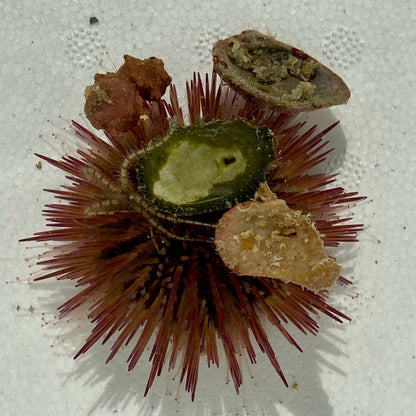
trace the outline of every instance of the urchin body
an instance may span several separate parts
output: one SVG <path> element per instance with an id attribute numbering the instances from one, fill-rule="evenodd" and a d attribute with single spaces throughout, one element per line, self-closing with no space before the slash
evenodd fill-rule
<path id="1" fill-rule="evenodd" d="M 178 214 L 153 200 L 141 187 L 138 161 L 152 149 L 152 140 L 167 136 L 172 129 L 187 126 L 175 90 L 172 86 L 168 103 L 152 96 L 152 102 L 143 102 L 144 116 L 137 117 L 137 126 L 129 132 L 114 132 L 102 138 L 74 122 L 75 132 L 88 150 L 57 160 L 38 155 L 66 173 L 70 183 L 57 190 L 50 190 L 61 202 L 47 205 L 44 214 L 49 222 L 50 230 L 37 233 L 26 241 L 49 241 L 54 246 L 39 263 L 45 270 L 40 280 L 53 277 L 75 281 L 80 291 L 59 308 L 62 317 L 85 303 L 90 304 L 88 318 L 95 326 L 77 356 L 84 353 L 97 342 L 113 341 L 109 361 L 123 345 L 130 345 L 131 351 L 127 364 L 130 370 L 136 366 L 149 342 L 153 340 L 150 359 L 152 363 L 146 393 L 166 364 L 170 370 L 179 366 L 186 390 L 195 395 L 201 354 L 206 355 L 207 365 L 219 365 L 219 349 L 222 345 L 237 392 L 244 379 L 238 358 L 245 354 L 253 364 L 257 360 L 253 340 L 266 355 L 286 385 L 286 381 L 262 323 L 264 317 L 271 321 L 289 342 L 300 349 L 285 327 L 290 321 L 303 333 L 317 334 L 318 325 L 313 316 L 319 311 L 339 322 L 349 318 L 328 304 L 326 290 L 310 290 L 294 283 L 256 275 L 240 275 L 225 264 L 216 247 L 215 234 L 219 219 L 230 207 L 226 204 L 220 209 L 184 210 Z M 362 224 L 349 224 L 350 218 L 342 217 L 342 211 L 363 198 L 339 187 L 329 188 L 335 175 L 311 174 L 310 169 L 320 164 L 330 152 L 324 137 L 336 124 L 319 133 L 315 133 L 316 126 L 304 132 L 304 123 L 295 122 L 292 114 L 265 108 L 261 109 L 226 86 L 217 84 L 216 76 L 204 79 L 196 74 L 187 87 L 190 126 L 203 127 L 218 120 L 229 124 L 240 118 L 255 128 L 266 128 L 272 135 L 273 160 L 261 178 L 274 196 L 285 201 L 288 207 L 310 217 L 326 246 L 336 246 L 344 241 L 355 241 Z M 235 149 L 229 158 L 226 152 L 220 156 L 225 167 L 237 161 Z"/>

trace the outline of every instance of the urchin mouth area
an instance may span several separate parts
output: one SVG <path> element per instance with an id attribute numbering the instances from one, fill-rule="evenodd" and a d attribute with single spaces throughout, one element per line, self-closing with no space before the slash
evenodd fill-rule
<path id="1" fill-rule="evenodd" d="M 147 150 L 140 155 L 137 162 L 138 187 L 149 204 L 154 205 L 162 211 L 179 217 L 200 215 L 229 209 L 237 203 L 253 197 L 257 188 L 265 179 L 267 169 L 274 159 L 273 134 L 265 127 L 256 127 L 240 119 L 232 121 L 214 121 L 209 123 L 173 129 L 167 137 L 151 143 Z"/>

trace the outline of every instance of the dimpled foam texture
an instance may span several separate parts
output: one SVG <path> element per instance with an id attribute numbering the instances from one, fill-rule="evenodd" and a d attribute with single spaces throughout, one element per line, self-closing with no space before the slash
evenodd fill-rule
<path id="1" fill-rule="evenodd" d="M 4 416 L 164 415 L 337 416 L 413 415 L 416 404 L 414 389 L 416 380 L 415 281 L 416 258 L 414 209 L 415 197 L 415 80 L 416 5 L 415 1 L 357 0 L 341 2 L 334 0 L 297 1 L 289 0 L 216 0 L 196 2 L 190 0 L 132 1 L 25 0 L 0 2 L 0 85 L 1 165 L 0 188 L 1 253 L 0 306 L 0 414 Z M 103 365 L 111 347 L 98 345 L 77 361 L 71 359 L 92 328 L 79 312 L 70 322 L 55 319 L 56 308 L 76 291 L 64 282 L 32 283 L 40 269 L 34 265 L 39 254 L 46 249 L 17 241 L 45 228 L 41 212 L 43 205 L 53 200 L 42 188 L 56 188 L 64 181 L 62 174 L 33 155 L 35 151 L 56 158 L 74 151 L 76 141 L 69 126 L 71 118 L 85 124 L 83 91 L 97 72 L 115 71 L 126 53 L 142 58 L 153 56 L 162 58 L 179 91 L 181 102 L 185 97 L 185 81 L 191 79 L 193 71 L 212 72 L 211 49 L 214 41 L 249 28 L 271 33 L 281 40 L 304 50 L 338 73 L 351 88 L 352 96 L 347 105 L 309 114 L 309 122 L 324 128 L 337 119 L 342 123 L 328 135 L 334 150 L 323 166 L 327 172 L 339 171 L 338 184 L 369 197 L 355 209 L 355 221 L 366 225 L 357 245 L 345 245 L 334 252 L 343 267 L 343 275 L 354 283 L 348 287 L 335 286 L 330 295 L 330 303 L 352 318 L 351 323 L 337 324 L 325 317 L 319 317 L 320 333 L 316 337 L 291 331 L 305 352 L 301 353 L 287 343 L 279 332 L 269 327 L 270 339 L 290 386 L 286 389 L 260 350 L 256 366 L 243 361 L 245 382 L 238 396 L 224 366 L 208 369 L 202 356 L 195 402 L 178 384 L 179 372 L 165 373 L 157 379 L 147 398 L 142 398 L 150 366 L 145 357 L 131 374 L 126 371 L 127 348 L 107 365 Z"/>

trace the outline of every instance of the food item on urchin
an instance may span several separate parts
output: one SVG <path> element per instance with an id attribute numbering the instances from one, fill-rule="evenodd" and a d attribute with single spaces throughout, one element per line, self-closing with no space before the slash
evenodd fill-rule
<path id="1" fill-rule="evenodd" d="M 285 111 L 307 111 L 346 103 L 350 96 L 350 91 L 341 78 L 318 61 L 299 49 L 268 36 L 254 30 L 248 30 L 236 35 L 218 41 L 213 48 L 214 69 L 226 83 L 244 96 L 254 101 L 259 105 L 272 107 Z"/>
<path id="2" fill-rule="evenodd" d="M 224 214 L 219 221 L 215 235 L 215 241 L 218 252 L 226 265 L 234 272 L 240 275 L 275 278 L 285 282 L 292 282 L 315 292 L 330 287 L 339 277 L 341 268 L 334 260 L 326 255 L 321 236 L 309 217 L 296 210 L 289 208 L 284 200 L 274 198 L 266 201 L 248 201 L 238 204 Z"/>
<path id="3" fill-rule="evenodd" d="M 162 210 L 178 216 L 202 214 L 231 208 L 236 203 L 253 197 L 257 188 L 265 179 L 267 169 L 274 159 L 273 134 L 267 127 L 256 127 L 239 118 L 232 121 L 214 121 L 201 125 L 175 128 L 164 139 L 157 139 L 150 143 L 146 151 L 141 154 L 137 161 L 138 179 L 138 187 L 148 201 Z"/>

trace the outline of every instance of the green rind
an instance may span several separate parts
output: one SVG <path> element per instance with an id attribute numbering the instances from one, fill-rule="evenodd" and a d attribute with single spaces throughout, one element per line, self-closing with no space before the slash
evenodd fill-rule
<path id="1" fill-rule="evenodd" d="M 137 161 L 137 167 L 138 189 L 149 203 L 155 206 L 161 211 L 178 216 L 191 216 L 229 209 L 237 203 L 252 198 L 260 183 L 264 181 L 267 169 L 274 159 L 273 138 L 272 132 L 267 128 L 253 126 L 241 119 L 237 119 L 231 122 L 214 121 L 203 125 L 174 128 L 168 136 L 151 143 L 148 148 Z M 213 185 L 208 196 L 191 203 L 178 204 L 159 198 L 153 194 L 153 186 L 160 178 L 159 173 L 166 163 L 170 153 L 176 147 L 183 141 L 188 141 L 192 143 L 204 144 L 218 148 L 238 148 L 243 155 L 246 165 L 245 170 L 231 181 Z M 189 163 L 184 156 L 183 164 Z"/>

